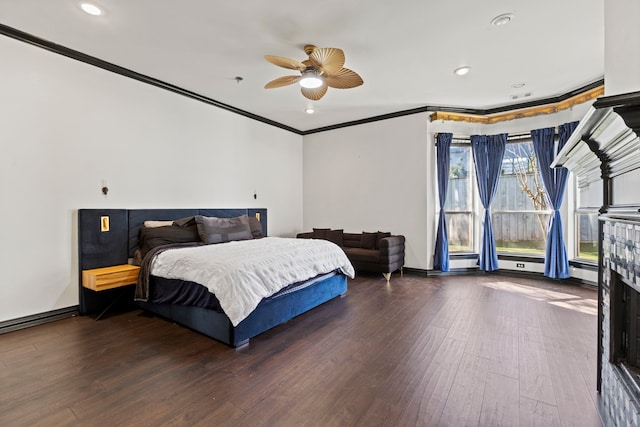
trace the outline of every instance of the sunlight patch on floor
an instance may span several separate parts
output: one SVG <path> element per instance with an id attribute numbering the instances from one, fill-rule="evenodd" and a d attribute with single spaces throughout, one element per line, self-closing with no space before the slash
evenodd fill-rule
<path id="1" fill-rule="evenodd" d="M 560 291 L 547 289 L 505 281 L 499 281 L 493 282 L 482 283 L 483 286 L 498 290 L 505 291 L 522 295 L 538 301 L 543 301 L 556 306 L 576 311 L 590 315 L 597 315 L 597 298 L 585 298 Z"/>

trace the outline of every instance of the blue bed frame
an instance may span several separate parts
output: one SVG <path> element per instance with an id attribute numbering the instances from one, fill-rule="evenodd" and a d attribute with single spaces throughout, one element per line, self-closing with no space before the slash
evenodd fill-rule
<path id="1" fill-rule="evenodd" d="M 347 291 L 347 277 L 339 274 L 291 293 L 262 301 L 252 313 L 234 328 L 226 315 L 212 310 L 198 307 L 140 302 L 135 303 L 144 310 L 174 321 L 233 347 L 237 347 L 247 344 L 251 338 L 338 296 L 344 296 Z M 225 217 L 233 217 L 245 214 L 252 216 L 258 214 L 263 230 L 263 235 L 267 235 L 267 209 L 249 209 L 82 209 L 78 210 L 79 265 L 80 273 L 85 269 L 102 267 L 127 263 L 137 248 L 137 233 L 145 220 L 173 220 L 194 215 Z M 80 286 L 80 314 L 87 314 L 96 311 L 105 304 L 100 299 L 109 295 L 99 294 Z M 110 232 L 100 232 L 100 221 L 103 216 L 109 216 Z"/>

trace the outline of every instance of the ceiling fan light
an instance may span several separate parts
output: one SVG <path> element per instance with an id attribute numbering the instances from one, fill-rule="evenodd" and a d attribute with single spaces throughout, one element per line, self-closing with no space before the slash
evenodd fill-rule
<path id="1" fill-rule="evenodd" d="M 302 73 L 302 77 L 299 82 L 302 87 L 310 89 L 314 89 L 319 87 L 323 85 L 323 80 L 317 75 L 315 71 L 306 71 Z"/>
<path id="2" fill-rule="evenodd" d="M 103 11 L 97 6 L 91 3 L 83 2 L 81 3 L 80 4 L 80 8 L 86 13 L 95 16 L 99 16 L 103 14 Z"/>

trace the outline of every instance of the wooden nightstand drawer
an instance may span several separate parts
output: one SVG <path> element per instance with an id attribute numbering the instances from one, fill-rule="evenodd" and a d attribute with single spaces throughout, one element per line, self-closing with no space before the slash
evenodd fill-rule
<path id="1" fill-rule="evenodd" d="M 100 291 L 113 288 L 134 284 L 137 282 L 138 275 L 140 267 L 127 264 L 113 266 L 86 270 L 82 271 L 82 283 L 83 287 L 96 291 Z"/>

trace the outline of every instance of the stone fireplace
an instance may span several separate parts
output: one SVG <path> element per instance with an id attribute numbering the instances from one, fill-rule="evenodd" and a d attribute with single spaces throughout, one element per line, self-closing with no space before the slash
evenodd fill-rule
<path id="1" fill-rule="evenodd" d="M 629 425 L 636 426 L 640 425 L 640 338 L 639 317 L 640 311 L 640 263 L 639 255 L 640 243 L 640 217 L 637 221 L 610 218 L 603 220 L 602 248 L 603 252 L 602 279 L 600 284 L 601 302 L 601 317 L 600 321 L 601 337 L 600 351 L 601 355 L 600 368 L 600 412 L 604 419 L 609 419 L 611 425 L 625 426 Z"/>
<path id="2" fill-rule="evenodd" d="M 597 384 L 599 394 L 598 409 L 605 426 L 640 426 L 640 137 L 640 91 L 628 94 L 599 98 L 581 121 L 569 140 L 556 158 L 552 166 L 565 166 L 576 176 L 579 188 L 587 188 L 592 185 L 602 186 L 602 203 L 599 219 L 598 316 L 598 361 Z"/>

